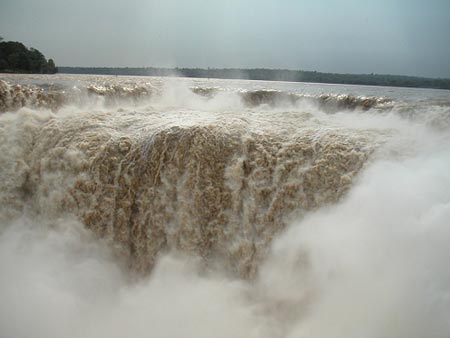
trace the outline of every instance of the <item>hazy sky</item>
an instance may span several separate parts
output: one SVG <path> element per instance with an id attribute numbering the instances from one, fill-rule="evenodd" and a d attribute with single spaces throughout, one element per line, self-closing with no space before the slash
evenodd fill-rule
<path id="1" fill-rule="evenodd" d="M 280 68 L 356 73 L 386 73 L 450 78 L 450 0 L 254 0 L 76 0 L 0 0 L 0 35 L 6 40 L 17 40 L 36 48 L 56 61 L 57 65 L 76 66 L 132 66 Z"/>

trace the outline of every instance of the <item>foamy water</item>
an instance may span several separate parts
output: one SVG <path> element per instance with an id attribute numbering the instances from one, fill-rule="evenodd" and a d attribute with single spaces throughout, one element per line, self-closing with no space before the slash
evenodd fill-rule
<path id="1" fill-rule="evenodd" d="M 0 336 L 137 337 L 446 337 L 450 335 L 450 270 L 448 266 L 450 230 L 450 95 L 448 91 L 227 80 L 136 77 L 4 75 L 0 86 L 0 220 L 2 225 L 0 235 Z"/>

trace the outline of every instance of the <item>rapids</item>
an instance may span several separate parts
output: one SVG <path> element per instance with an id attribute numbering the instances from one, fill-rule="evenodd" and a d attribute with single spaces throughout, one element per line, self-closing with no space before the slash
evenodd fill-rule
<path id="1" fill-rule="evenodd" d="M 117 290 L 129 290 L 131 302 L 147 297 L 138 307 L 126 310 L 127 297 L 117 302 L 117 312 L 100 315 L 106 326 L 85 326 L 86 319 L 59 299 L 55 300 L 69 326 L 53 330 L 45 320 L 30 335 L 134 335 L 182 336 L 353 337 L 418 337 L 435 329 L 431 337 L 445 337 L 450 331 L 442 316 L 450 313 L 448 284 L 443 283 L 450 270 L 439 263 L 450 257 L 443 241 L 449 230 L 445 217 L 449 209 L 449 155 L 450 97 L 447 91 L 392 89 L 350 86 L 307 85 L 242 81 L 80 76 L 4 76 L 0 82 L 0 244 L 3 256 L 0 269 L 11 278 L 33 279 L 26 262 L 36 260 L 36 266 L 46 266 L 47 254 L 63 259 L 48 265 L 58 274 L 71 268 L 69 262 L 93 260 L 98 271 L 71 271 L 68 278 L 83 279 L 82 292 L 91 292 L 89 279 L 98 280 L 109 288 L 104 297 L 94 296 L 93 307 L 101 306 Z M 172 292 L 180 298 L 209 310 L 208 298 L 217 303 L 205 328 L 195 328 L 203 312 L 194 310 L 183 332 L 166 328 L 171 312 L 163 310 L 163 319 L 150 309 Z M 4 318 L 16 318 L 30 299 L 41 305 L 42 301 L 27 284 L 18 288 L 30 297 L 7 298 L 14 311 L 6 316 L 6 305 L 0 311 Z M 149 311 L 150 320 L 165 323 L 144 329 L 132 329 L 126 318 L 116 333 L 113 318 L 126 317 L 127 310 L 139 317 Z M 81 299 L 76 284 L 67 291 L 59 286 L 47 287 L 66 292 L 90 312 L 90 300 Z M 8 336 L 24 336 L 31 332 L 0 320 Z M 417 293 L 417 308 L 406 303 L 408 291 Z M 417 288 L 399 289 L 410 277 L 418 282 Z M 24 253 L 8 242 L 38 248 Z M 218 316 L 237 324 L 232 329 L 220 323 Z M 11 288 L 1 276 L 0 294 Z M 388 315 L 391 310 L 402 312 L 395 321 Z M 410 258 L 424 261 L 402 268 Z M 435 300 L 420 295 L 423 286 Z M 382 306 L 377 304 L 377 297 L 388 296 Z M 187 314 L 180 308 L 172 315 L 182 317 Z M 338 312 L 346 308 L 352 321 Z M 6 258 L 16 259 L 18 266 L 11 266 Z M 60 279 L 46 276 L 59 285 Z M 371 304 L 375 312 L 364 309 Z M 150 277 L 148 286 L 140 285 Z M 46 285 L 45 278 L 35 280 Z"/>

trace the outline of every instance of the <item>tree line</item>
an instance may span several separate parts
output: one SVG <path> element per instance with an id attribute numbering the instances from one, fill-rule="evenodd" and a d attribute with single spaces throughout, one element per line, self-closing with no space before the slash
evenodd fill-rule
<path id="1" fill-rule="evenodd" d="M 176 76 L 200 78 L 238 79 L 303 82 L 367 85 L 405 87 L 432 88 L 441 89 L 450 89 L 450 79 L 440 78 L 428 78 L 411 76 L 372 74 L 348 74 L 326 73 L 314 71 L 257 68 L 255 69 L 220 69 L 210 68 L 206 69 L 200 68 L 165 68 L 145 67 L 135 68 L 123 67 L 119 68 L 111 67 L 59 67 L 59 73 L 86 74 L 121 75 L 150 76 Z"/>
<path id="2" fill-rule="evenodd" d="M 39 50 L 32 48 L 28 48 L 20 42 L 14 41 L 4 41 L 0 36 L 0 73 L 34 73 L 53 74 L 58 71 L 52 58 L 47 60 Z"/>

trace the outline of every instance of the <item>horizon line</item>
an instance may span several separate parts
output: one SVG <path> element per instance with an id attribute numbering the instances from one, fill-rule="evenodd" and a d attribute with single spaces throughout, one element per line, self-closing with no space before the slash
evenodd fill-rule
<path id="1" fill-rule="evenodd" d="M 62 66 L 56 66 L 59 68 L 80 68 L 91 69 L 95 68 L 112 69 L 154 69 L 175 70 L 179 69 L 200 70 L 236 70 L 240 71 L 253 70 L 285 71 L 293 72 L 316 73 L 324 74 L 343 75 L 353 75 L 376 76 L 392 76 L 414 78 L 428 79 L 443 80 L 449 80 L 450 82 L 450 77 L 435 77 L 420 75 L 390 74 L 392 73 L 354 73 L 334 72 L 330 72 L 315 70 L 294 69 L 288 68 L 278 68 L 256 67 L 248 67 L 244 68 L 232 67 L 203 67 L 181 66 L 172 67 L 168 66 L 69 66 L 66 65 Z"/>

